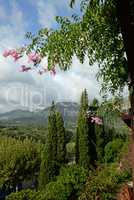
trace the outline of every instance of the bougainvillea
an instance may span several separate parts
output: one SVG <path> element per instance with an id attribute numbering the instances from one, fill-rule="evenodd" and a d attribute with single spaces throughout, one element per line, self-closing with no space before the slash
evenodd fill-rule
<path id="1" fill-rule="evenodd" d="M 50 71 L 51 76 L 52 75 L 56 75 L 56 69 L 54 65 L 51 69 L 52 70 L 48 70 L 48 67 L 46 66 L 43 67 L 41 64 L 42 59 L 43 59 L 41 55 L 39 53 L 33 52 L 29 52 L 31 53 L 26 54 L 27 58 L 27 65 L 21 65 L 19 69 L 19 72 L 27 72 L 31 70 L 35 70 L 41 75 L 49 71 Z M 21 47 L 23 48 L 15 49 L 6 49 L 3 53 L 3 55 L 6 59 L 7 57 L 11 57 L 13 58 L 15 62 L 22 58 L 25 54 L 26 50 L 26 47 Z"/>
<path id="2" fill-rule="evenodd" d="M 96 115 L 95 111 L 93 114 L 91 111 L 87 111 L 86 114 L 86 118 L 87 118 L 89 122 L 94 123 L 98 125 L 102 125 L 103 123 L 101 118 L 97 116 Z"/>
<path id="3" fill-rule="evenodd" d="M 102 125 L 102 119 L 98 117 L 94 116 L 96 117 L 91 117 L 91 123 L 96 123 L 94 124 Z"/>
<path id="4" fill-rule="evenodd" d="M 6 57 L 10 56 L 14 58 L 14 61 L 16 61 L 22 57 L 22 55 L 14 49 L 10 50 L 5 50 L 3 54 L 4 57 Z"/>

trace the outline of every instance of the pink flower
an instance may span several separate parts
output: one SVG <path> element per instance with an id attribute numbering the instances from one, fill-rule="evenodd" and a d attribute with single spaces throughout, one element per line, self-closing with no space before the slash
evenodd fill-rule
<path id="1" fill-rule="evenodd" d="M 4 57 L 8 57 L 10 54 L 10 50 L 5 50 L 3 54 Z"/>
<path id="2" fill-rule="evenodd" d="M 30 62 L 39 63 L 41 60 L 41 56 L 39 54 L 35 53 L 31 53 L 29 54 L 28 55 L 28 62 Z"/>
<path id="3" fill-rule="evenodd" d="M 14 59 L 14 61 L 17 61 L 20 57 L 21 59 L 21 55 L 16 52 L 18 51 L 14 50 L 11 50 L 10 54 Z"/>
<path id="4" fill-rule="evenodd" d="M 22 72 L 26 72 L 32 69 L 30 68 L 32 67 L 27 67 L 24 65 L 22 65 L 19 71 Z"/>
<path id="5" fill-rule="evenodd" d="M 4 57 L 12 56 L 14 59 L 14 61 L 16 61 L 22 56 L 18 53 L 16 53 L 18 52 L 14 49 L 10 50 L 5 50 L 3 54 Z"/>
<path id="6" fill-rule="evenodd" d="M 95 123 L 99 125 L 103 124 L 102 123 L 102 119 L 101 119 L 98 117 L 91 117 L 91 123 Z"/>

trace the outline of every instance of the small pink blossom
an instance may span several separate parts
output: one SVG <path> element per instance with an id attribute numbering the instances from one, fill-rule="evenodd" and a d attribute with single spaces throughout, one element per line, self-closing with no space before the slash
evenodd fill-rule
<path id="1" fill-rule="evenodd" d="M 32 53 L 28 54 L 28 60 L 29 64 L 30 62 L 39 63 L 41 60 L 41 56 L 39 54 L 35 53 Z"/>
<path id="2" fill-rule="evenodd" d="M 30 68 L 32 67 L 27 67 L 24 65 L 21 66 L 19 71 L 22 72 L 26 72 L 32 69 Z"/>
<path id="3" fill-rule="evenodd" d="M 21 59 L 21 55 L 18 54 L 16 50 L 12 50 L 10 54 L 14 59 L 14 61 L 17 61 L 20 57 Z"/>
<path id="4" fill-rule="evenodd" d="M 17 61 L 20 57 L 21 59 L 21 55 L 18 53 L 16 53 L 18 52 L 14 49 L 10 50 L 5 50 L 3 54 L 4 57 L 12 56 L 14 59 L 14 61 Z"/>
<path id="5" fill-rule="evenodd" d="M 4 57 L 8 57 L 10 54 L 10 50 L 5 50 L 3 54 Z"/>
<path id="6" fill-rule="evenodd" d="M 98 117 L 91 117 L 91 123 L 95 123 L 99 125 L 102 125 L 102 119 L 101 119 Z"/>

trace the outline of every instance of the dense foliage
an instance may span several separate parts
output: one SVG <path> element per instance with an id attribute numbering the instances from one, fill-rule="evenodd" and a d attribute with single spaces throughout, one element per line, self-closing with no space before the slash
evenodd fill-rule
<path id="1" fill-rule="evenodd" d="M 86 184 L 85 190 L 79 199 L 82 200 L 94 200 L 98 195 L 101 199 L 106 200 L 112 200 L 116 199 L 118 191 L 121 186 L 122 183 L 131 179 L 131 176 L 129 171 L 125 171 L 121 172 L 122 171 L 118 170 L 116 165 L 114 164 L 115 165 L 105 166 L 105 167 L 94 172 L 94 174 L 90 174 Z"/>
<path id="2" fill-rule="evenodd" d="M 40 161 L 40 144 L 36 143 L 31 140 L 27 139 L 24 139 L 23 141 L 15 139 L 10 137 L 11 138 L 4 136 L 6 137 L 1 137 L 0 144 L 0 186 L 15 186 L 19 183 L 24 181 L 26 179 L 30 179 L 30 180 L 35 177 L 36 173 L 39 169 Z"/>
<path id="3" fill-rule="evenodd" d="M 82 94 L 81 99 L 81 103 L 80 110 L 78 118 L 77 132 L 76 137 L 76 159 L 77 163 L 86 168 L 89 168 L 90 162 L 90 157 L 89 146 L 89 142 L 88 138 L 89 130 L 88 122 L 86 117 L 86 113 L 88 109 L 88 100 L 87 91 L 85 90 Z"/>
<path id="4" fill-rule="evenodd" d="M 114 139 L 114 140 L 110 142 L 106 145 L 104 150 L 105 154 L 104 159 L 106 163 L 115 162 L 116 162 L 118 158 L 122 148 L 123 148 L 124 144 L 124 141 L 121 139 Z"/>
<path id="5" fill-rule="evenodd" d="M 38 192 L 33 191 L 28 189 L 29 190 L 22 190 L 22 191 L 10 194 L 6 199 L 7 200 L 27 200 L 25 199 L 30 200 L 43 200 L 41 198 L 41 194 Z"/>
<path id="6" fill-rule="evenodd" d="M 112 0 L 112 1 L 82 0 L 81 5 L 82 17 L 76 16 L 74 15 L 72 19 L 67 18 L 57 17 L 56 19 L 60 26 L 59 30 L 49 30 L 46 28 L 39 30 L 37 36 L 33 36 L 28 32 L 27 37 L 33 41 L 29 47 L 30 50 L 34 50 L 40 53 L 42 57 L 48 56 L 48 65 L 49 69 L 51 69 L 58 64 L 60 68 L 65 70 L 71 66 L 72 60 L 73 55 L 76 55 L 81 62 L 83 63 L 86 54 L 87 56 L 88 54 L 89 62 L 91 65 L 97 62 L 100 69 L 97 77 L 101 77 L 103 80 L 103 87 L 108 90 L 115 91 L 122 88 L 126 83 L 129 84 L 128 75 L 127 60 L 125 54 L 125 50 L 119 22 L 117 18 L 117 12 L 116 1 Z"/>
<path id="7" fill-rule="evenodd" d="M 43 150 L 44 158 L 42 159 L 40 171 L 40 178 L 39 180 L 40 186 L 47 184 L 51 180 L 56 176 L 58 175 L 59 171 L 61 166 L 65 164 L 66 156 L 66 151 L 65 136 L 65 132 L 64 123 L 61 114 L 57 112 L 53 101 L 50 111 L 50 113 L 48 119 L 48 131 L 46 140 L 46 144 Z"/>
<path id="8" fill-rule="evenodd" d="M 76 198 L 81 190 L 86 180 L 87 176 L 88 175 L 86 170 L 83 168 L 76 165 L 71 165 L 73 166 L 68 166 L 64 168 L 62 168 L 60 174 L 55 182 L 50 182 L 46 187 L 44 193 L 44 200 L 51 200 L 49 199 L 58 200 L 67 200 L 72 198 L 76 199 Z"/>
<path id="9" fill-rule="evenodd" d="M 124 165 L 123 161 L 127 155 L 129 141 L 128 134 L 128 129 L 125 124 L 121 121 L 119 113 L 120 103 L 117 99 L 102 102 L 101 104 L 95 99 L 89 105 L 87 92 L 85 89 L 82 93 L 80 109 L 78 115 L 77 127 L 76 127 L 75 132 L 66 131 L 64 127 L 64 121 L 61 114 L 56 109 L 53 102 L 51 106 L 48 119 L 48 128 L 37 127 L 36 132 L 37 138 L 35 138 L 35 127 L 27 129 L 23 127 L 10 127 L 1 129 L 0 154 L 0 184 L 1 188 L 0 191 L 3 196 L 7 196 L 7 200 L 17 199 L 22 200 L 26 199 L 31 200 L 35 199 L 42 200 L 54 200 L 89 199 L 94 200 L 99 195 L 102 199 L 111 200 L 115 198 L 118 191 L 123 183 L 131 180 L 129 163 Z M 102 123 L 97 124 L 95 120 L 94 121 L 96 115 L 102 118 Z M 29 129 L 31 136 L 33 130 L 33 138 L 28 135 Z"/>

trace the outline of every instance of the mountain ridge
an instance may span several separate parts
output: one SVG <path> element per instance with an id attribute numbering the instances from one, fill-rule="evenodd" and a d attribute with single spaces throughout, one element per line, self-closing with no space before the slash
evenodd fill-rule
<path id="1" fill-rule="evenodd" d="M 19 124 L 17 125 L 25 124 L 46 125 L 49 112 L 50 106 L 49 107 L 39 110 L 34 111 L 24 110 L 19 109 L 10 111 L 3 113 L 0 114 L 0 123 L 3 124 L 9 124 L 14 125 Z M 66 126 L 71 125 L 69 126 L 74 126 L 75 122 L 76 123 L 79 106 L 76 102 L 59 102 L 55 104 L 57 111 L 61 112 Z"/>

